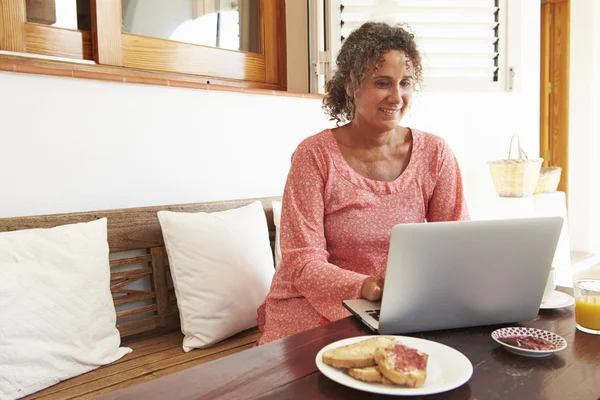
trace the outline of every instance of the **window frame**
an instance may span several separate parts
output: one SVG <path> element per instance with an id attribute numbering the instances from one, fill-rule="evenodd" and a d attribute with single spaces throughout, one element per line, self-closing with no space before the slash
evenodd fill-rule
<path id="1" fill-rule="evenodd" d="M 93 60 L 92 49 L 92 33 L 88 31 L 65 29 L 27 21 L 26 0 L 0 0 L 0 18 L 2 22 L 0 34 L 0 50 L 13 52 L 52 56 L 80 60 Z"/>
<path id="2" fill-rule="evenodd" d="M 0 33 L 0 53 L 10 52 L 20 56 L 22 64 L 27 64 L 28 55 L 41 55 L 46 60 L 55 58 L 53 65 L 62 69 L 61 62 L 70 62 L 68 67 L 79 71 L 94 72 L 94 68 L 87 63 L 84 69 L 79 67 L 79 61 L 94 61 L 98 74 L 110 73 L 122 76 L 136 76 L 147 79 L 223 85 L 235 87 L 285 91 L 287 87 L 286 58 L 285 0 L 259 0 L 260 11 L 261 53 L 242 52 L 153 38 L 121 32 L 121 1 L 91 0 L 92 32 L 54 27 L 27 21 L 25 0 L 0 0 L 0 19 L 2 26 Z M 31 56 L 31 65 L 39 66 L 39 57 Z M 0 62 L 8 60 L 6 55 L 0 54 Z"/>

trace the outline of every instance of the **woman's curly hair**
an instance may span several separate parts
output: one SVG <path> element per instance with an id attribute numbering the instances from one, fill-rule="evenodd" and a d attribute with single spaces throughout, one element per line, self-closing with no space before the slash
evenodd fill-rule
<path id="1" fill-rule="evenodd" d="M 417 84 L 421 82 L 422 72 L 421 57 L 416 44 L 414 35 L 402 26 L 398 25 L 393 26 L 386 23 L 376 22 L 367 22 L 350 34 L 344 41 L 336 60 L 337 70 L 334 75 L 325 85 L 326 94 L 323 100 L 323 108 L 329 116 L 339 124 L 340 122 L 349 121 L 354 117 L 354 97 L 347 96 L 345 84 L 347 80 L 350 93 L 355 93 L 362 82 L 371 62 L 375 62 L 377 67 L 382 62 L 384 54 L 391 50 L 402 50 L 412 63 L 414 77 Z"/>

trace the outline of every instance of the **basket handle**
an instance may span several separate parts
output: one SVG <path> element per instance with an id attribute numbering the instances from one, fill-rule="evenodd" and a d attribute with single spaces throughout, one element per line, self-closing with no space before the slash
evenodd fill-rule
<path id="1" fill-rule="evenodd" d="M 518 151 L 518 160 L 522 160 L 523 159 L 528 160 L 528 157 L 524 150 L 521 146 L 520 143 L 520 139 L 518 135 L 514 134 L 511 138 L 509 146 L 509 152 L 508 159 L 511 159 L 511 154 L 512 150 L 513 140 L 516 136 L 517 139 Z"/>

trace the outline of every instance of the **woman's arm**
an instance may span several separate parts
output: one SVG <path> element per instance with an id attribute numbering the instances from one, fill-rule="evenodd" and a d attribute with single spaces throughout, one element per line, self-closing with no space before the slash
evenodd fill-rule
<path id="1" fill-rule="evenodd" d="M 328 172 L 323 160 L 316 150 L 302 144 L 294 154 L 283 197 L 281 221 L 281 239 L 282 261 L 279 268 L 286 277 L 320 314 L 331 321 L 345 317 L 347 313 L 342 305 L 342 300 L 361 297 L 363 285 L 368 276 L 340 268 L 327 262 L 328 254 L 324 228 L 325 209 L 324 200 L 325 183 L 328 177 Z"/>
<path id="2" fill-rule="evenodd" d="M 443 146 L 439 154 L 437 162 L 437 177 L 434 189 L 433 194 L 429 201 L 427 216 L 427 222 L 469 220 L 469 215 L 463 191 L 463 184 L 460 169 L 458 163 L 454 154 L 446 142 L 443 140 Z"/>

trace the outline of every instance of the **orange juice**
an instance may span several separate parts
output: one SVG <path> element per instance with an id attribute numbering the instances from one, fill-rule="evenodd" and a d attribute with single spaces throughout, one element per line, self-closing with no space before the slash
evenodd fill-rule
<path id="1" fill-rule="evenodd" d="M 594 330 L 600 330 L 600 296 L 593 296 L 590 295 L 586 296 L 582 296 L 576 299 L 575 316 L 576 322 L 583 327 Z"/>

